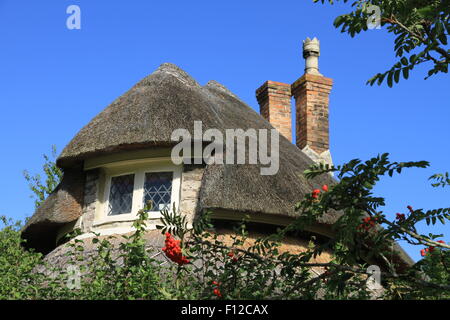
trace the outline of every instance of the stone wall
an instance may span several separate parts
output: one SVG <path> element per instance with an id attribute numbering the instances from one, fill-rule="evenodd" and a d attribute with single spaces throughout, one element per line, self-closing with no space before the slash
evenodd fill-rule
<path id="1" fill-rule="evenodd" d="M 96 206 L 99 194 L 100 169 L 94 169 L 92 170 L 86 171 L 86 177 L 84 195 L 84 199 L 83 214 L 81 218 L 77 227 L 81 228 L 82 232 L 87 232 L 91 231 L 95 216 Z"/>
<path id="2" fill-rule="evenodd" d="M 201 186 L 204 170 L 204 166 L 192 165 L 185 165 L 183 169 L 181 185 L 181 191 L 179 208 L 181 213 L 187 216 L 189 223 L 192 223 L 198 210 L 199 194 Z"/>

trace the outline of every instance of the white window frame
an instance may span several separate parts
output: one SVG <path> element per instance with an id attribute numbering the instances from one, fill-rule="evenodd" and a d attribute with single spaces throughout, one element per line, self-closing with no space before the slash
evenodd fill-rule
<path id="1" fill-rule="evenodd" d="M 175 208 L 179 208 L 181 188 L 181 184 L 182 166 L 174 165 L 171 163 L 164 163 L 152 161 L 148 163 L 145 161 L 129 164 L 119 163 L 112 164 L 104 168 L 105 172 L 103 203 L 94 222 L 94 226 L 109 223 L 127 221 L 135 221 L 138 217 L 138 211 L 143 208 L 145 174 L 156 172 L 172 172 L 172 189 L 170 211 L 175 204 Z M 134 174 L 134 183 L 131 213 L 112 215 L 108 215 L 109 203 L 109 199 L 112 177 Z M 158 209 L 154 211 L 149 211 L 149 219 L 157 219 L 161 217 L 161 213 Z"/>

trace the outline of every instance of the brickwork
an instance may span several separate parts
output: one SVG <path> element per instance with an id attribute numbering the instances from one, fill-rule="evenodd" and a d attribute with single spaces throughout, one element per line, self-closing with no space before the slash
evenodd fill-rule
<path id="1" fill-rule="evenodd" d="M 260 112 L 263 117 L 271 123 L 274 128 L 275 128 L 290 141 L 292 141 L 291 111 L 291 86 L 288 84 L 271 81 L 267 81 L 256 91 L 256 95 L 260 108 Z"/>
<path id="2" fill-rule="evenodd" d="M 305 74 L 295 82 L 291 86 L 292 93 L 295 99 L 296 111 L 297 115 L 296 122 L 296 143 L 299 148 L 303 150 L 307 146 L 319 154 L 329 150 L 329 96 L 333 83 L 332 79 L 321 76 L 309 74 Z"/>

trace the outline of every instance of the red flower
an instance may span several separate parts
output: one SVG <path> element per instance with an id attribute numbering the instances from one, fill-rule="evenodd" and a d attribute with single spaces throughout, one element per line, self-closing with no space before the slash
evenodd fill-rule
<path id="1" fill-rule="evenodd" d="M 420 252 L 422 257 L 424 257 L 426 254 L 426 252 L 423 248 Z"/>
<path id="2" fill-rule="evenodd" d="M 312 193 L 312 197 L 315 199 L 317 199 L 320 193 L 320 189 L 314 189 Z"/>
<path id="3" fill-rule="evenodd" d="M 170 233 L 166 233 L 165 247 L 162 248 L 162 251 L 165 252 L 166 256 L 177 264 L 182 265 L 186 264 L 190 262 L 182 253 L 182 251 L 180 245 L 181 240 L 176 240 L 172 237 Z"/>
<path id="4" fill-rule="evenodd" d="M 445 241 L 441 240 L 439 240 L 436 242 L 443 244 L 445 244 Z"/>
<path id="5" fill-rule="evenodd" d="M 326 192 L 329 190 L 327 185 L 323 185 L 322 188 L 323 191 Z"/>
<path id="6" fill-rule="evenodd" d="M 222 297 L 222 295 L 219 289 L 217 288 L 216 287 L 213 291 L 214 295 L 216 295 L 218 297 Z"/>
<path id="7" fill-rule="evenodd" d="M 212 284 L 218 286 L 219 286 L 219 283 L 216 281 L 212 281 Z"/>
<path id="8" fill-rule="evenodd" d="M 409 205 L 407 207 L 411 214 L 412 213 L 414 212 L 413 208 Z"/>
<path id="9" fill-rule="evenodd" d="M 405 219 L 405 214 L 400 213 L 396 213 L 396 219 L 400 221 L 406 220 Z"/>

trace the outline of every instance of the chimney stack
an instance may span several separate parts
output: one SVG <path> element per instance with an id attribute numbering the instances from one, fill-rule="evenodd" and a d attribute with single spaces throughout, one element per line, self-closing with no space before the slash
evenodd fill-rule
<path id="1" fill-rule="evenodd" d="M 292 142 L 291 110 L 291 86 L 288 84 L 271 81 L 266 81 L 261 87 L 256 90 L 256 97 L 260 107 L 260 114 L 267 120 L 284 136 Z"/>
<path id="2" fill-rule="evenodd" d="M 291 91 L 295 99 L 296 113 L 296 144 L 300 149 L 317 162 L 332 164 L 331 155 L 329 149 L 329 95 L 332 88 L 333 80 L 322 76 L 319 72 L 318 58 L 320 54 L 320 44 L 317 38 L 310 39 L 308 37 L 303 43 L 303 56 L 305 59 L 305 74 L 292 84 Z"/>
<path id="3" fill-rule="evenodd" d="M 271 81 L 267 81 L 256 91 L 256 95 L 260 108 L 261 115 L 267 120 L 283 135 L 292 142 L 291 113 L 291 96 L 295 97 L 296 117 L 296 145 L 314 161 L 333 165 L 329 148 L 329 95 L 331 91 L 333 83 L 333 79 L 324 77 L 319 71 L 320 41 L 316 38 L 307 38 L 303 43 L 303 57 L 305 61 L 304 75 L 291 85 L 283 83 Z"/>

